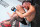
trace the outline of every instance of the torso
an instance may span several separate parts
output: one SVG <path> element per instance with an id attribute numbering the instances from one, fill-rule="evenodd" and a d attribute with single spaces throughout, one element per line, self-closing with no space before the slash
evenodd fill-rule
<path id="1" fill-rule="evenodd" d="M 34 13 L 33 13 L 29 16 L 25 18 L 31 18 L 29 19 L 36 17 L 35 16 L 35 12 L 36 14 L 35 10 Z M 30 10 L 32 8 L 31 6 Z M 28 11 L 28 10 L 27 9 L 27 11 Z M 32 19 L 32 20 L 33 20 L 34 19 Z"/>
<path id="2" fill-rule="evenodd" d="M 34 19 L 31 23 L 32 27 L 40 27 L 40 5 L 35 4 L 36 14 Z"/>

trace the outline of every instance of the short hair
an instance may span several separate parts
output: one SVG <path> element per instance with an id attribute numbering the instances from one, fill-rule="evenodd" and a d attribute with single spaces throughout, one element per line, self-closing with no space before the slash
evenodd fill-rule
<path id="1" fill-rule="evenodd" d="M 31 4 L 31 1 L 23 1 L 22 4 L 22 6 L 24 2 L 30 2 Z"/>
<path id="2" fill-rule="evenodd" d="M 32 6 L 33 5 L 36 5 L 32 2 L 34 1 L 23 1 L 22 4 L 22 6 L 24 2 L 30 2 Z"/>

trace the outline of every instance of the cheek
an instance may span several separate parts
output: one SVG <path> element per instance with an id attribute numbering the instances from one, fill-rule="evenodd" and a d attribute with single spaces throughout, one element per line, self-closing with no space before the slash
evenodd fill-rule
<path id="1" fill-rule="evenodd" d="M 21 6 L 24 7 L 24 6 L 25 5 Z"/>
<path id="2" fill-rule="evenodd" d="M 26 8 L 28 7 L 23 7 Z"/>
<path id="3" fill-rule="evenodd" d="M 28 8 L 27 6 L 26 8 Z"/>

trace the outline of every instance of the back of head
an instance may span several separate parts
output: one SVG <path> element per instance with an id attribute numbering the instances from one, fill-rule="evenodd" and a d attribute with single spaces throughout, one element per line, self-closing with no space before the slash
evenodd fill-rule
<path id="1" fill-rule="evenodd" d="M 35 5 L 35 3 L 33 3 L 33 0 L 26 0 L 22 2 L 22 6 L 24 2 L 30 2 L 32 4 L 30 5 Z"/>

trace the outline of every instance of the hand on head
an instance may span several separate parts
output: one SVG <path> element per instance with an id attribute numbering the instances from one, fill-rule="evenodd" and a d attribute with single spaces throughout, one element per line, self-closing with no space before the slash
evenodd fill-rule
<path id="1" fill-rule="evenodd" d="M 17 5 L 16 8 L 20 13 L 25 13 L 24 9 L 23 9 L 22 5 Z"/>

